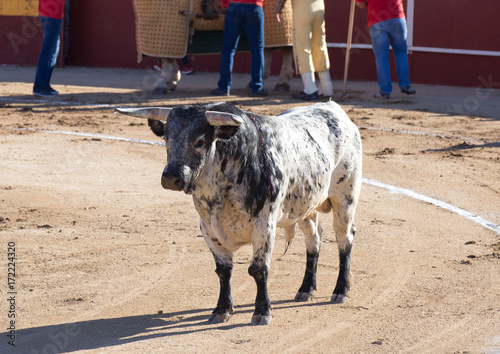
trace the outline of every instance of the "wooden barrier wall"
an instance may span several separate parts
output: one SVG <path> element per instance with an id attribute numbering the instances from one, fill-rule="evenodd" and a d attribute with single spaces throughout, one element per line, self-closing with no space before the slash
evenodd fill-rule
<path id="1" fill-rule="evenodd" d="M 500 28 L 497 17 L 500 12 L 500 0 L 483 0 L 479 3 L 473 0 L 456 0 L 452 2 L 429 0 L 405 0 L 404 4 L 411 30 L 409 60 L 412 83 L 423 83 L 477 87 L 487 82 L 500 82 Z M 67 49 L 68 57 L 65 64 L 92 67 L 116 67 L 139 68 L 152 67 L 154 60 L 149 58 L 138 65 L 135 42 L 134 15 L 131 0 L 70 0 L 69 27 Z M 36 16 L 38 0 L 0 0 L 0 64 L 35 66 L 41 46 L 42 32 Z M 326 1 L 327 39 L 332 66 L 331 73 L 335 79 L 343 78 L 350 0 Z M 376 80 L 375 65 L 366 22 L 366 12 L 356 8 L 353 44 L 359 46 L 352 49 L 349 79 L 358 80 Z M 218 71 L 219 55 L 195 56 L 194 64 L 198 71 Z M 250 72 L 250 58 L 248 53 L 238 53 L 234 72 Z M 278 74 L 280 54 L 276 53 L 273 59 L 272 72 Z"/>

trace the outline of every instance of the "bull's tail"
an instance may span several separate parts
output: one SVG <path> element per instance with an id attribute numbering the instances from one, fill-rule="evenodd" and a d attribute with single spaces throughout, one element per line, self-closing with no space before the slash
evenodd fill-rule
<path id="1" fill-rule="evenodd" d="M 283 252 L 282 256 L 285 256 L 291 243 L 291 240 L 286 240 L 285 249 L 284 254 Z"/>
<path id="2" fill-rule="evenodd" d="M 295 235 L 295 224 L 293 225 L 285 228 L 285 250 L 282 256 L 286 255 L 287 252 Z"/>

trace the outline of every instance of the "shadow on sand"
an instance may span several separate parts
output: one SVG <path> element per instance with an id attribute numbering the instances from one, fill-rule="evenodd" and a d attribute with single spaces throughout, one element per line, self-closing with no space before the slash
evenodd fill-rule
<path id="1" fill-rule="evenodd" d="M 215 325 L 209 324 L 207 320 L 213 309 L 201 309 L 116 318 L 89 320 L 16 330 L 15 335 L 15 348 L 4 342 L 0 345 L 10 347 L 8 352 L 31 353 L 48 353 L 71 352 L 83 350 L 93 350 L 118 346 L 139 341 L 157 338 L 169 337 L 214 330 L 228 330 L 240 327 L 250 326 L 250 319 L 254 307 L 252 303 L 247 305 L 235 306 L 235 313 L 228 323 Z M 317 302 L 298 303 L 291 300 L 273 302 L 273 314 L 277 315 L 281 309 L 296 308 L 306 306 L 324 306 L 331 303 L 325 301 Z M 235 316 L 243 316 L 248 317 L 248 323 L 231 324 Z M 8 338 L 9 334 L 5 332 L 0 334 L 1 338 Z"/>

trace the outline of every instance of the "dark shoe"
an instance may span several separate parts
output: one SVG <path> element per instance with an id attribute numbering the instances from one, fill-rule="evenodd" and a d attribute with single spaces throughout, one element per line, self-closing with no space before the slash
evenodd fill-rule
<path id="1" fill-rule="evenodd" d="M 229 92 L 220 90 L 219 88 L 215 89 L 210 91 L 210 95 L 215 96 L 229 96 Z"/>
<path id="2" fill-rule="evenodd" d="M 261 91 L 253 92 L 252 91 L 251 96 L 254 97 L 265 97 L 269 96 L 269 95 L 268 91 L 264 90 L 259 90 Z"/>
<path id="3" fill-rule="evenodd" d="M 307 94 L 303 91 L 302 91 L 298 94 L 294 94 L 293 93 L 292 98 L 297 99 L 308 101 L 315 101 L 319 99 L 319 96 L 318 91 L 316 91 L 310 94 Z"/>
<path id="4" fill-rule="evenodd" d="M 55 95 L 58 95 L 59 93 L 60 92 L 53 89 L 53 88 L 49 86 L 49 91 Z"/>
<path id="5" fill-rule="evenodd" d="M 57 95 L 58 93 L 59 92 L 54 90 L 50 88 L 48 89 L 33 89 L 33 94 L 37 96 L 46 97 L 53 97 Z"/>
<path id="6" fill-rule="evenodd" d="M 409 86 L 403 87 L 400 88 L 402 93 L 409 94 L 407 95 L 415 94 L 416 92 L 416 91 L 411 85 L 407 85 Z"/>
<path id="7" fill-rule="evenodd" d="M 377 92 L 379 93 L 374 94 L 374 98 L 384 99 L 388 99 L 390 98 L 390 94 L 385 93 L 381 92 Z"/>

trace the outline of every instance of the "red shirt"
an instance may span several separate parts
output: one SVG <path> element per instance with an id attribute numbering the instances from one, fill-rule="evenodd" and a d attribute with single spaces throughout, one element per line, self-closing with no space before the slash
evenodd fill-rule
<path id="1" fill-rule="evenodd" d="M 222 5 L 223 7 L 227 7 L 229 4 L 229 2 L 241 3 L 250 4 L 254 4 L 261 7 L 263 6 L 263 1 L 265 0 L 222 0 Z"/>
<path id="2" fill-rule="evenodd" d="M 391 19 L 396 18 L 405 18 L 402 0 L 368 0 L 367 4 L 368 8 L 368 23 L 369 27 L 377 23 Z M 365 0 L 356 0 L 356 2 L 365 2 Z"/>
<path id="3" fill-rule="evenodd" d="M 57 19 L 62 19 L 64 10 L 65 0 L 39 0 L 39 6 L 38 11 L 39 15 L 45 17 L 49 17 Z"/>

